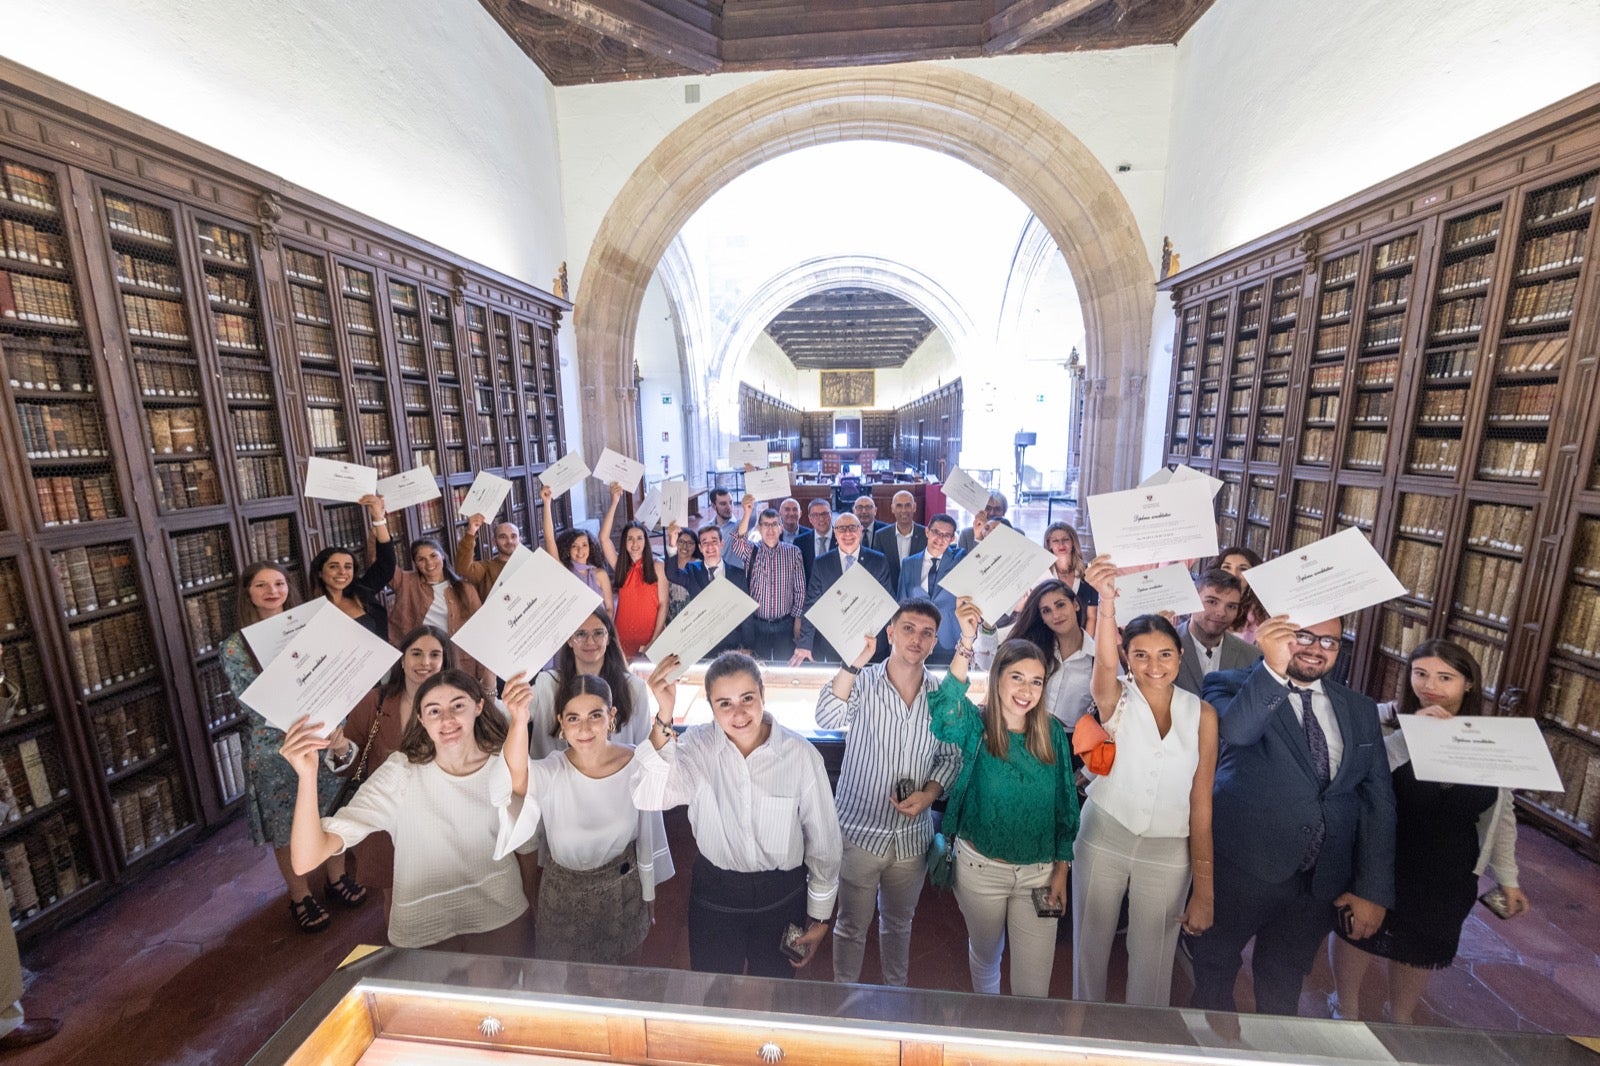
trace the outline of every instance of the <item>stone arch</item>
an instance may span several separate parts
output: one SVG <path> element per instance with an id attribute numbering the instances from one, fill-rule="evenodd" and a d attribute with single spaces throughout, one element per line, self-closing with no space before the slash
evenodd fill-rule
<path id="1" fill-rule="evenodd" d="M 602 219 L 585 263 L 574 318 L 574 336 L 593 402 L 585 412 L 614 446 L 636 450 L 631 373 L 633 340 L 644 292 L 666 248 L 700 205 L 731 179 L 767 160 L 804 147 L 847 140 L 883 140 L 932 149 L 966 162 L 1011 190 L 1038 217 L 1064 255 L 1075 279 L 1085 319 L 1089 393 L 1083 492 L 1104 491 L 1136 481 L 1142 445 L 1147 357 L 1154 306 L 1154 273 L 1131 210 L 1106 169 L 1064 125 L 1026 98 L 970 73 L 938 65 L 916 64 L 863 70 L 791 72 L 765 78 L 711 103 L 664 138 L 631 175 Z"/>

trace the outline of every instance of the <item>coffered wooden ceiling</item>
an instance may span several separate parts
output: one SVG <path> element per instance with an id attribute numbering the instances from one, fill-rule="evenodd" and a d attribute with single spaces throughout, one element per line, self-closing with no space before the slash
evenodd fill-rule
<path id="1" fill-rule="evenodd" d="M 891 294 L 863 287 L 839 287 L 805 297 L 778 314 L 765 330 L 799 369 L 876 369 L 901 367 L 935 328 L 934 323 L 915 306 Z"/>
<path id="2" fill-rule="evenodd" d="M 555 85 L 744 71 L 829 67 L 1018 53 L 1063 52 L 1175 43 L 1215 0 L 479 0 Z"/>

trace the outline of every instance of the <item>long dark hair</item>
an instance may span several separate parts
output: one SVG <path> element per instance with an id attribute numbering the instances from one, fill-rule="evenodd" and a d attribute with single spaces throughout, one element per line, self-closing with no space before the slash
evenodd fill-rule
<path id="1" fill-rule="evenodd" d="M 329 592 L 322 579 L 321 572 L 326 563 L 335 556 L 341 554 L 351 557 L 353 578 L 351 584 L 340 595 L 349 597 L 357 601 L 365 608 L 370 608 L 374 602 L 370 596 L 356 581 L 364 571 L 355 552 L 351 549 L 340 546 L 329 546 L 318 552 L 310 562 L 308 579 L 310 588 L 313 596 L 327 596 Z"/>
<path id="2" fill-rule="evenodd" d="M 657 581 L 657 563 L 651 545 L 650 531 L 639 521 L 629 521 L 622 529 L 614 578 L 615 589 L 620 592 L 628 577 L 632 564 L 632 558 L 626 548 L 627 537 L 629 530 L 638 529 L 642 533 L 644 540 L 644 550 L 641 557 L 641 565 L 645 582 L 653 584 Z"/>
<path id="3" fill-rule="evenodd" d="M 1054 654 L 1047 655 L 1031 641 L 1022 639 L 1008 639 L 997 650 L 988 677 L 989 686 L 983 711 L 985 744 L 990 754 L 1003 760 L 1008 758 L 1010 742 L 1000 704 L 1000 680 L 1006 671 L 1018 662 L 1030 660 L 1039 662 L 1047 677 Z M 1051 740 L 1050 723 L 1052 719 L 1045 696 L 1041 690 L 1039 701 L 1028 713 L 1025 720 L 1025 741 L 1027 749 L 1042 764 L 1052 764 L 1055 760 L 1055 752 Z"/>
<path id="4" fill-rule="evenodd" d="M 1410 679 L 1410 669 L 1418 661 L 1425 658 L 1438 658 L 1464 677 L 1468 683 L 1459 713 L 1465 715 L 1481 714 L 1483 699 L 1483 689 L 1481 669 L 1474 657 L 1458 643 L 1445 639 L 1436 638 L 1423 641 L 1414 648 L 1406 659 L 1407 673 L 1398 703 L 1398 714 L 1415 714 L 1420 708 L 1420 701 L 1413 690 Z"/>
<path id="5" fill-rule="evenodd" d="M 380 685 L 378 696 L 380 704 L 392 698 L 403 696 L 405 689 L 405 671 L 404 656 L 411 646 L 425 636 L 431 636 L 438 640 L 443 650 L 441 672 L 457 669 L 454 649 L 447 634 L 432 626 L 423 624 L 408 632 L 396 646 L 401 653 L 401 658 L 396 661 Z"/>
<path id="6" fill-rule="evenodd" d="M 458 689 L 482 707 L 473 724 L 473 737 L 480 751 L 493 755 L 501 749 L 508 735 L 508 725 L 497 709 L 488 702 L 483 688 L 472 675 L 457 669 L 443 670 L 426 680 L 419 688 L 413 713 L 400 742 L 399 750 L 405 754 L 410 762 L 423 764 L 433 761 L 437 754 L 434 743 L 422 723 L 420 708 L 426 697 L 435 689 L 446 686 Z"/>
<path id="7" fill-rule="evenodd" d="M 603 607 L 597 607 L 590 616 L 599 620 L 607 631 L 607 643 L 598 677 L 606 683 L 612 694 L 609 698 L 610 705 L 616 707 L 619 729 L 628 723 L 634 711 L 629 681 L 630 676 L 614 623 L 609 613 Z M 579 671 L 570 640 L 563 644 L 557 654 L 555 675 L 558 691 L 563 693 L 578 679 L 586 676 Z M 553 723 L 551 736 L 559 736 L 559 725 Z"/>
<path id="8" fill-rule="evenodd" d="M 1258 623 L 1267 617 L 1265 609 L 1250 587 L 1248 580 L 1241 578 L 1242 594 L 1238 615 L 1229 630 L 1237 632 L 1243 630 L 1253 619 Z M 1223 549 L 1208 566 L 1207 570 L 1220 569 L 1223 561 L 1230 556 L 1236 555 L 1245 559 L 1252 568 L 1262 565 L 1262 557 L 1255 551 L 1247 546 L 1235 545 Z"/>
<path id="9" fill-rule="evenodd" d="M 586 540 L 589 546 L 589 561 L 586 565 L 599 566 L 603 554 L 595 537 L 584 529 L 568 529 L 558 535 L 556 541 L 558 557 L 563 566 L 571 571 L 572 565 L 571 549 L 574 543 L 580 538 Z"/>
<path id="10" fill-rule="evenodd" d="M 421 548 L 431 547 L 438 553 L 441 559 L 443 574 L 450 585 L 452 593 L 465 601 L 466 584 L 454 568 L 452 560 L 438 540 L 431 537 L 422 537 L 412 542 L 408 552 L 414 573 L 416 566 L 416 554 Z"/>
<path id="11" fill-rule="evenodd" d="M 1073 606 L 1075 620 L 1078 606 L 1077 596 L 1065 583 L 1058 579 L 1052 578 L 1041 583 L 1031 592 L 1017 615 L 1010 633 L 1010 638 L 1026 640 L 1036 645 L 1045 655 L 1047 678 L 1056 666 L 1057 639 L 1055 634 L 1042 618 L 1041 605 L 1046 597 L 1058 593 L 1064 595 Z"/>
<path id="12" fill-rule="evenodd" d="M 287 570 L 282 566 L 273 562 L 258 562 L 247 566 L 239 576 L 237 589 L 238 599 L 235 616 L 238 627 L 242 629 L 261 620 L 261 616 L 250 598 L 249 591 L 250 586 L 256 576 L 265 571 L 275 571 L 284 577 L 287 588 L 287 596 L 283 609 L 286 610 L 299 604 L 298 595 L 294 581 Z"/>

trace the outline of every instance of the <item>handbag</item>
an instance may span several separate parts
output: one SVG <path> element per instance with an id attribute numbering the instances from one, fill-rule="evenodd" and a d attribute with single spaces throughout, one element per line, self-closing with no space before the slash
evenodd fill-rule
<path id="1" fill-rule="evenodd" d="M 938 889 L 952 888 L 954 877 L 953 848 L 954 837 L 940 831 L 935 834 L 926 853 L 927 875 L 929 884 Z"/>
<path id="2" fill-rule="evenodd" d="M 1097 776 L 1106 776 L 1114 764 L 1116 744 L 1093 714 L 1083 714 L 1075 724 L 1072 736 L 1072 749 L 1083 761 L 1086 768 Z"/>
<path id="3" fill-rule="evenodd" d="M 345 780 L 330 810 L 339 811 L 350 802 L 363 780 L 371 749 L 375 740 L 383 714 L 382 706 L 380 701 L 355 768 Z"/>

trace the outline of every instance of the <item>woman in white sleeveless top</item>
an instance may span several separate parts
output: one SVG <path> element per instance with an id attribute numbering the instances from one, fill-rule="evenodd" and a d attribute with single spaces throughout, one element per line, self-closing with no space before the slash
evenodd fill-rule
<path id="1" fill-rule="evenodd" d="M 1121 646 L 1128 662 L 1128 675 L 1117 677 L 1117 657 L 1106 651 L 1096 657 L 1092 685 L 1094 700 L 1116 751 L 1111 770 L 1088 785 L 1072 878 L 1074 921 L 1074 999 L 1105 1002 L 1108 964 L 1124 893 L 1129 903 L 1127 1004 L 1168 1006 L 1178 931 L 1200 932 L 1211 925 L 1213 910 L 1211 802 L 1218 747 L 1217 715 L 1210 705 L 1175 685 L 1182 652 L 1177 632 L 1163 617 L 1148 615 L 1132 619 L 1121 631 Z M 1085 579 L 1099 592 L 1096 645 L 1104 650 L 1118 646 L 1115 566 L 1104 556 L 1091 563 Z"/>

